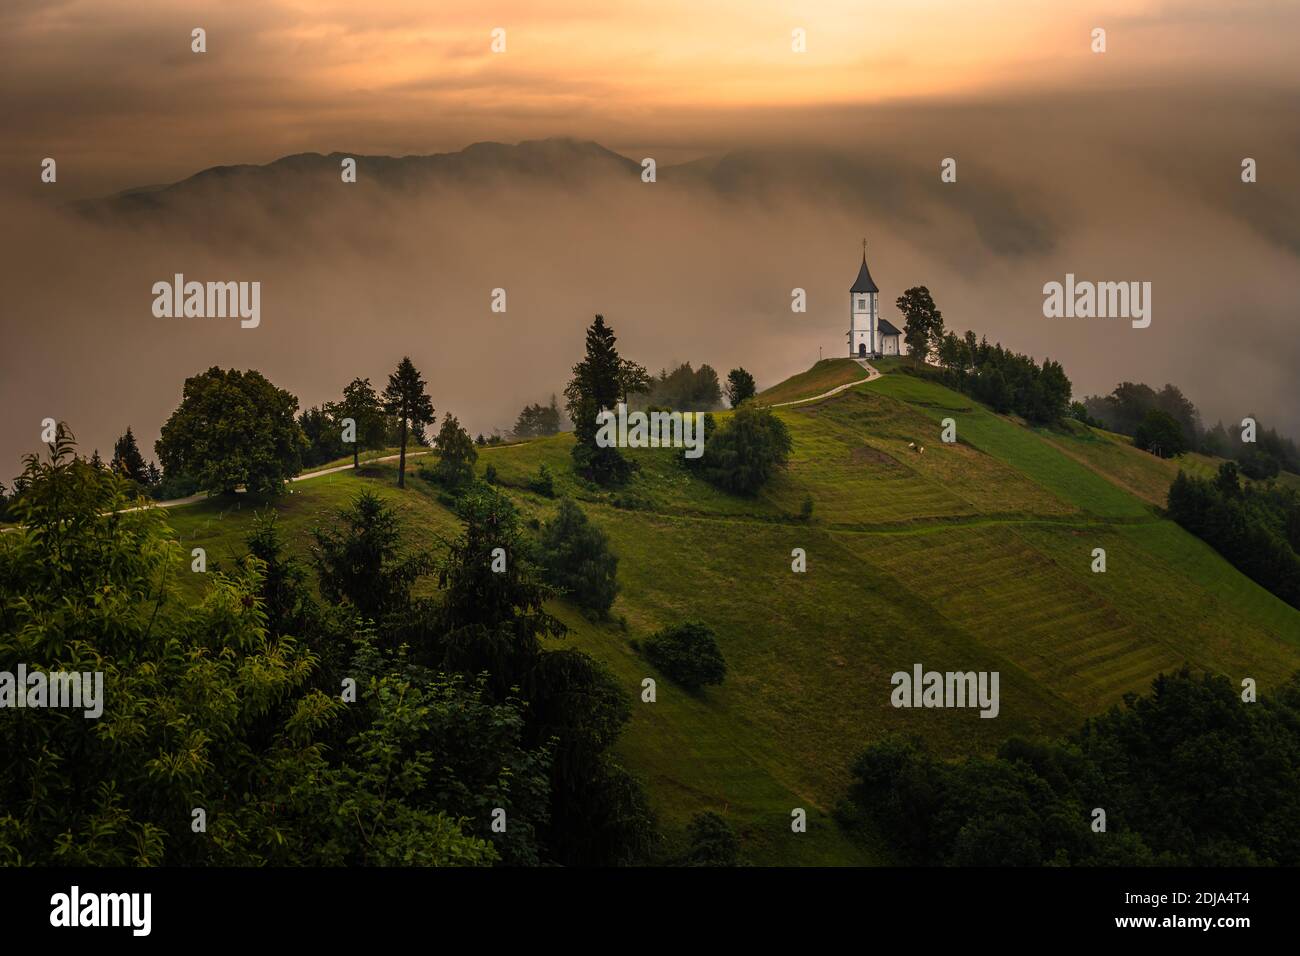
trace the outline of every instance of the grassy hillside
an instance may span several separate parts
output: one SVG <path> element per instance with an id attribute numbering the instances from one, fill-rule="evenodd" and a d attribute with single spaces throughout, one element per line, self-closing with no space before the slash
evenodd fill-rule
<path id="1" fill-rule="evenodd" d="M 866 379 L 868 375 L 865 369 L 854 360 L 847 358 L 821 359 L 811 368 L 759 393 L 756 400 L 761 404 L 772 405 L 813 397 L 845 384 Z"/>
<path id="2" fill-rule="evenodd" d="M 1239 574 L 1208 547 L 1159 516 L 1154 508 L 1175 468 L 1090 429 L 1033 430 L 948 389 L 901 374 L 889 374 L 823 401 L 777 410 L 795 441 L 791 465 L 753 500 L 726 495 L 692 477 L 663 449 L 635 452 L 642 470 L 626 489 L 610 493 L 579 483 L 570 472 L 571 435 L 479 451 L 480 472 L 489 462 L 524 513 L 545 520 L 556 504 L 523 489 L 527 476 L 546 463 L 559 491 L 579 499 L 620 555 L 621 593 L 609 622 L 590 622 L 561 602 L 555 610 L 573 629 L 567 641 L 604 661 L 632 696 L 646 675 L 658 678 L 658 702 L 637 704 L 621 746 L 626 763 L 644 780 L 670 839 L 703 808 L 724 812 L 743 836 L 747 857 L 759 863 L 888 863 L 883 851 L 850 843 L 827 816 L 846 784 L 848 764 L 865 743 L 888 731 L 920 733 L 947 756 L 989 751 L 1008 735 L 1063 732 L 1183 661 L 1272 687 L 1300 665 L 1300 614 Z M 459 526 L 410 467 L 409 490 L 397 492 L 393 464 L 377 465 L 299 483 L 275 507 L 292 546 L 305 551 L 309 528 L 363 486 L 376 488 L 400 508 L 414 541 L 432 546 Z M 684 693 L 638 658 L 629 641 L 688 617 L 713 625 L 730 668 L 726 684 L 697 694 Z M 1002 714 L 990 721 L 973 710 L 898 710 L 889 706 L 890 675 L 917 663 L 936 670 L 999 670 Z M 241 551 L 255 501 L 180 507 L 167 516 L 187 546 L 206 546 L 211 560 Z M 859 365 L 834 359 L 763 394 L 783 401 L 827 391 Z M 809 833 L 790 833 L 790 810 L 808 810 Z M 951 416 L 957 424 L 957 444 L 939 441 L 940 421 Z M 807 551 L 807 574 L 790 571 L 793 548 Z M 1106 549 L 1107 573 L 1091 573 L 1092 550 Z M 805 494 L 816 503 L 810 523 L 797 518 Z"/>

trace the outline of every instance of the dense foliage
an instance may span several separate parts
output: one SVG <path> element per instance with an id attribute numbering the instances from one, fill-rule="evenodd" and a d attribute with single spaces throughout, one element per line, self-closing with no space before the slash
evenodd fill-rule
<path id="1" fill-rule="evenodd" d="M 478 456 L 473 441 L 454 416 L 447 412 L 435 441 L 437 461 L 432 470 L 432 475 L 438 482 L 451 489 L 460 489 L 474 479 L 474 465 Z"/>
<path id="2" fill-rule="evenodd" d="M 909 354 L 917 364 L 929 361 L 931 354 L 938 350 L 944 338 L 944 323 L 942 312 L 937 308 L 927 287 L 921 286 L 907 289 L 896 301 L 896 306 L 904 317 L 903 337 Z"/>
<path id="3" fill-rule="evenodd" d="M 778 470 L 786 465 L 793 443 L 785 424 L 769 408 L 743 404 L 722 427 L 717 427 L 712 415 L 706 415 L 704 426 L 704 452 L 698 459 L 683 458 L 684 464 L 706 480 L 727 491 L 743 495 L 754 495 Z"/>
<path id="4" fill-rule="evenodd" d="M 521 411 L 512 432 L 516 439 L 542 437 L 558 433 L 561 428 L 561 415 L 556 403 L 556 398 L 552 394 L 549 406 L 531 404 L 524 407 Z"/>
<path id="5" fill-rule="evenodd" d="M 101 672 L 103 715 L 89 720 L 80 711 L 47 707 L 8 710 L 0 726 L 0 863 L 33 865 L 485 864 L 502 856 L 487 837 L 489 825 L 457 816 L 471 802 L 446 798 L 448 793 L 474 793 L 508 775 L 545 779 L 546 750 L 525 753 L 518 745 L 519 708 L 485 704 L 480 690 L 451 676 L 398 670 L 360 639 L 350 673 L 360 689 L 355 705 L 319 682 L 318 659 L 302 639 L 271 631 L 261 592 L 266 577 L 256 557 L 229 573 L 211 573 L 206 593 L 196 604 L 180 600 L 173 582 L 182 558 L 158 511 L 114 512 L 130 503 L 122 479 L 74 458 L 65 432 L 53 446 L 49 462 L 27 459 L 25 490 L 15 506 L 23 526 L 0 538 L 0 670 Z M 457 724 L 475 726 L 494 740 L 471 733 L 449 754 L 448 730 Z"/>
<path id="6" fill-rule="evenodd" d="M 752 398 L 756 395 L 756 383 L 753 375 L 741 366 L 730 371 L 727 377 L 726 394 L 728 402 L 733 409 L 743 402 Z"/>
<path id="7" fill-rule="evenodd" d="M 571 499 L 565 498 L 560 501 L 556 515 L 542 526 L 537 554 L 546 581 L 580 607 L 602 614 L 608 612 L 618 592 L 617 575 L 618 558 L 611 551 L 606 536 Z"/>
<path id="8" fill-rule="evenodd" d="M 1168 514 L 1183 527 L 1207 542 L 1243 573 L 1294 607 L 1300 608 L 1300 496 L 1292 489 L 1241 485 L 1235 463 L 1225 462 L 1214 481 L 1203 479 L 1180 472 L 1168 491 Z"/>
<path id="9" fill-rule="evenodd" d="M 202 599 L 183 600 L 174 580 L 191 567 L 157 511 L 128 511 L 128 484 L 110 470 L 76 459 L 62 434 L 47 464 L 29 458 L 14 510 L 22 526 L 0 537 L 0 669 L 102 671 L 103 716 L 52 708 L 13 709 L 0 724 L 0 864 L 155 865 L 351 865 L 612 864 L 645 859 L 654 847 L 654 827 L 640 786 L 613 758 L 610 750 L 631 713 L 627 698 L 600 665 L 574 650 L 543 650 L 542 639 L 564 631 L 542 606 L 551 593 L 529 561 L 512 504 L 479 485 L 461 499 L 465 530 L 437 566 L 440 595 L 417 586 L 434 561 L 404 546 L 393 509 L 366 493 L 316 534 L 317 595 L 306 568 L 287 552 L 271 517 L 259 517 L 248 539 L 249 551 L 225 570 L 209 569 Z M 491 569 L 497 547 L 511 555 L 504 574 Z"/>
<path id="10" fill-rule="evenodd" d="M 299 402 L 293 395 L 269 382 L 260 372 L 214 368 L 185 380 L 182 403 L 163 426 L 155 449 L 166 476 L 187 476 L 198 488 L 213 493 L 233 492 L 241 485 L 254 492 L 277 494 L 282 491 L 284 482 L 299 471 L 307 441 L 295 417 Z"/>
<path id="11" fill-rule="evenodd" d="M 977 341 L 974 332 L 968 330 L 962 338 L 950 332 L 944 335 L 937 348 L 937 360 L 942 371 L 926 366 L 904 365 L 903 371 L 937 380 L 976 398 L 1003 414 L 1015 413 L 1036 424 L 1054 424 L 1069 416 L 1072 386 L 1061 365 L 1047 358 L 1040 367 L 1032 357 L 1011 352 L 999 344 L 991 345 L 984 339 Z"/>
<path id="12" fill-rule="evenodd" d="M 923 865 L 1300 865 L 1300 674 L 1270 696 L 1247 704 L 1226 677 L 1193 675 L 1185 671 L 1156 679 L 1146 697 L 1132 697 L 1066 739 L 1033 742 L 1011 738 L 992 756 L 949 762 L 934 756 L 919 739 L 889 738 L 869 746 L 854 763 L 850 790 L 837 815 L 847 827 L 869 826 L 891 844 L 900 862 Z M 1105 832 L 1094 830 L 1095 809 L 1105 811 Z"/>
<path id="13" fill-rule="evenodd" d="M 1185 449 L 1237 461 L 1243 474 L 1254 479 L 1265 479 L 1276 476 L 1280 468 L 1300 474 L 1300 448 L 1295 441 L 1257 423 L 1253 441 L 1242 439 L 1246 432 L 1244 425 L 1227 428 L 1221 421 L 1208 428 L 1204 427 L 1199 411 L 1177 386 L 1168 383 L 1158 391 L 1143 383 L 1122 382 L 1107 396 L 1088 396 L 1082 404 L 1089 418 L 1111 431 L 1135 437 L 1139 427 L 1154 408 L 1177 421 Z"/>
<path id="14" fill-rule="evenodd" d="M 698 622 L 685 622 L 659 631 L 642 642 L 641 649 L 647 660 L 681 686 L 689 690 L 697 690 L 707 685 L 723 684 L 726 674 L 726 665 L 713 631 L 708 625 Z"/>
<path id="15" fill-rule="evenodd" d="M 706 411 L 719 409 L 722 404 L 722 389 L 716 370 L 704 363 L 697 369 L 693 369 L 690 362 L 684 362 L 671 370 L 663 369 L 655 376 L 648 378 L 638 391 L 642 394 L 632 401 L 632 406 L 639 408 L 655 408 L 680 411 Z"/>
<path id="16" fill-rule="evenodd" d="M 1187 451 L 1186 438 L 1178 422 L 1169 414 L 1159 409 L 1153 408 L 1147 414 L 1134 433 L 1134 446 L 1163 458 L 1177 457 Z"/>

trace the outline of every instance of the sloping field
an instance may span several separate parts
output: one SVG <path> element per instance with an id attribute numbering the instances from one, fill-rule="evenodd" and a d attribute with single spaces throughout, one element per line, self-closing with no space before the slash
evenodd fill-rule
<path id="1" fill-rule="evenodd" d="M 990 751 L 1011 734 L 1060 733 L 1184 662 L 1257 681 L 1267 690 L 1300 666 L 1300 614 L 1242 576 L 1209 548 L 1160 516 L 1153 507 L 1166 465 L 1091 430 L 1046 432 L 1030 429 L 944 388 L 901 374 L 890 374 L 824 401 L 778 410 L 796 442 L 791 465 L 753 500 L 729 496 L 690 476 L 666 449 L 635 452 L 641 470 L 627 488 L 609 493 L 572 477 L 568 435 L 479 451 L 479 472 L 489 464 L 526 516 L 546 520 L 556 503 L 526 490 L 527 479 L 546 464 L 560 493 L 578 498 L 620 556 L 621 593 L 609 622 L 591 622 L 560 601 L 555 610 L 573 628 L 566 641 L 603 661 L 637 703 L 620 747 L 627 765 L 644 780 L 670 839 L 698 810 L 714 809 L 729 815 L 754 862 L 825 864 L 889 861 L 881 850 L 852 844 L 828 818 L 847 781 L 849 763 L 865 743 L 888 731 L 920 734 L 948 756 Z M 459 525 L 412 468 L 407 492 L 397 492 L 391 464 L 300 482 L 275 507 L 291 547 L 305 553 L 311 528 L 363 487 L 375 488 L 400 508 L 414 545 L 434 546 Z M 725 684 L 695 695 L 683 692 L 639 658 L 630 641 L 687 618 L 703 620 L 715 628 L 730 671 Z M 998 719 L 981 719 L 976 710 L 894 709 L 889 675 L 919 663 L 930 670 L 999 671 L 1001 708 Z M 211 560 L 242 552 L 254 502 L 179 507 L 167 516 L 187 546 L 207 546 Z M 809 833 L 790 833 L 790 810 L 809 811 Z M 658 702 L 640 703 L 640 681 L 657 677 Z M 940 421 L 956 420 L 958 444 L 939 442 Z M 791 571 L 791 552 L 798 547 L 807 554 L 807 573 Z M 1106 573 L 1092 572 L 1093 549 L 1106 549 Z M 805 495 L 815 502 L 810 523 L 796 517 Z M 834 386 L 822 378 L 791 387 L 818 392 Z"/>

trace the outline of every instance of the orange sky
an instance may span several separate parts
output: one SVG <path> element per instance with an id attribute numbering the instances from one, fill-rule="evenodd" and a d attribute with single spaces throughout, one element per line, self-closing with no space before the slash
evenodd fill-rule
<path id="1" fill-rule="evenodd" d="M 57 156 L 70 174 L 68 192 L 90 192 L 177 178 L 213 164 L 268 161 L 290 152 L 333 150 L 397 154 L 455 149 L 475 140 L 567 135 L 598 139 L 615 149 L 655 148 L 667 162 L 726 147 L 729 134 L 761 134 L 770 124 L 754 111 L 810 109 L 915 98 L 963 98 L 1128 84 L 1250 79 L 1268 85 L 1294 85 L 1298 71 L 1291 51 L 1300 5 L 1270 0 L 1064 3 L 1052 1 L 772 2 L 768 0 L 504 0 L 494 3 L 431 3 L 426 0 L 205 0 L 8 0 L 0 6 L 0 114 L 8 117 L 0 157 L 5 174 L 32 170 L 33 157 Z M 1106 27 L 1109 51 L 1102 57 L 1090 53 L 1090 30 Z M 208 53 L 190 52 L 190 29 L 207 29 Z M 494 55 L 490 47 L 493 27 L 506 29 L 506 52 Z M 792 52 L 792 30 L 806 30 L 807 53 Z"/>

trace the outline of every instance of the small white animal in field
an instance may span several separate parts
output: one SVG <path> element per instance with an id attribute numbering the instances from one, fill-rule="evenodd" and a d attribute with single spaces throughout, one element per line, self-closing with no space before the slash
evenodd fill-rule
<path id="1" fill-rule="evenodd" d="M 915 449 L 916 445 L 915 446 L 915 442 L 909 442 L 909 448 L 911 449 Z"/>
<path id="2" fill-rule="evenodd" d="M 924 450 L 924 446 L 923 446 L 919 448 L 918 452 L 919 454 L 923 454 Z"/>

